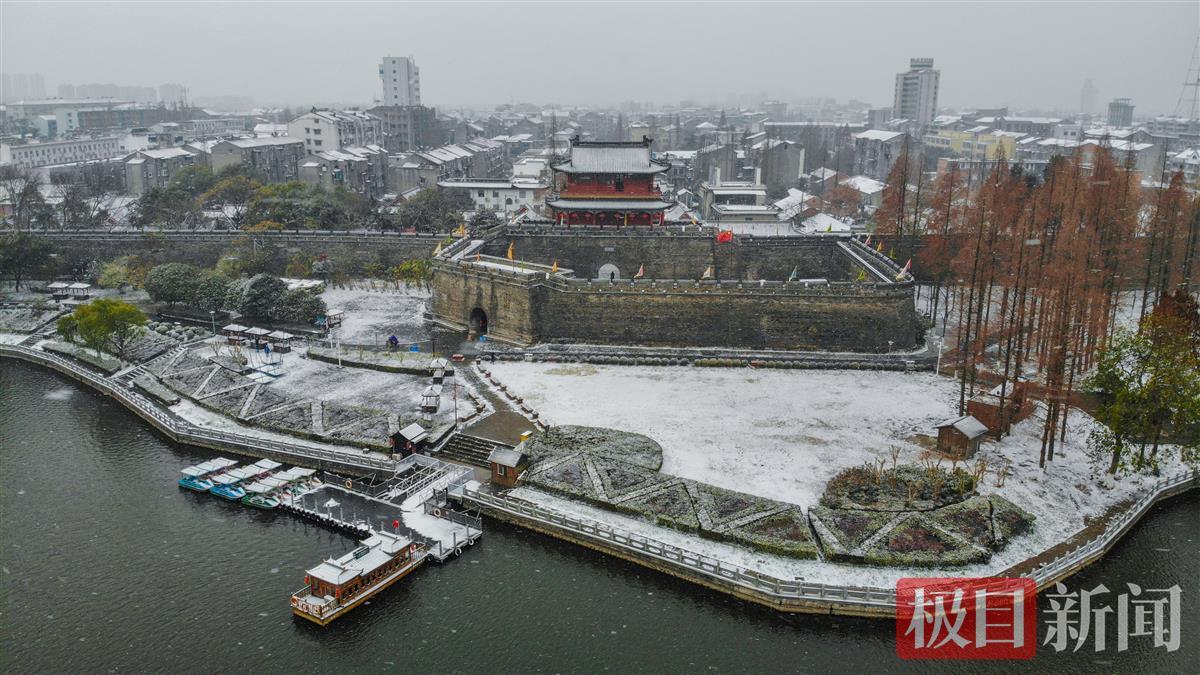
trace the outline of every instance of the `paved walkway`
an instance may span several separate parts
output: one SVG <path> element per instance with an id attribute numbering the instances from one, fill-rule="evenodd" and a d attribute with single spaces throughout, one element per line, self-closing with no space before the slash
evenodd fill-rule
<path id="1" fill-rule="evenodd" d="M 519 443 L 521 434 L 526 431 L 537 431 L 533 423 L 514 408 L 511 402 L 496 393 L 487 383 L 482 380 L 472 363 L 462 362 L 456 370 L 456 375 L 468 379 L 475 385 L 475 389 L 493 405 L 494 412 L 463 429 L 464 433 L 512 445 Z"/>

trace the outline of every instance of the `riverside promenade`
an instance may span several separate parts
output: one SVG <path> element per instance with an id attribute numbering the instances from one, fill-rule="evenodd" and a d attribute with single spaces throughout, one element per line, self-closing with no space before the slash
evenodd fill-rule
<path id="1" fill-rule="evenodd" d="M 106 377 L 70 360 L 26 346 L 16 345 L 0 345 L 0 357 L 24 361 L 55 370 L 120 402 L 153 427 L 173 441 L 183 444 L 295 464 L 311 468 L 361 475 L 374 473 L 393 474 L 397 468 L 395 460 L 367 456 L 349 447 L 343 452 L 300 442 L 292 442 L 269 437 L 229 432 L 198 426 L 163 408 L 115 377 Z"/>

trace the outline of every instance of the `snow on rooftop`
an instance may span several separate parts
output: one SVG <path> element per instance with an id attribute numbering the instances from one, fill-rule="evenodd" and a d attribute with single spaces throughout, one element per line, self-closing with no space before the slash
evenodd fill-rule
<path id="1" fill-rule="evenodd" d="M 848 186 L 863 194 L 872 195 L 882 191 L 886 188 L 886 184 L 866 176 L 861 175 L 857 175 L 842 180 L 840 184 Z"/>
<path id="2" fill-rule="evenodd" d="M 828 232 L 837 233 L 845 233 L 853 231 L 851 225 L 847 224 L 828 214 L 822 213 L 818 213 L 802 221 L 802 227 L 806 232 L 819 234 Z"/>
<path id="3" fill-rule="evenodd" d="M 873 140 L 885 142 L 890 141 L 903 135 L 901 132 L 887 131 L 883 130 L 871 129 L 859 133 L 854 136 L 858 139 Z"/>

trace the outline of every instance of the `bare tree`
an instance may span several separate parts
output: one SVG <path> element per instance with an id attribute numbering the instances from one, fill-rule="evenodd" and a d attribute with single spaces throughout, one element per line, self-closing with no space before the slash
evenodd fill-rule
<path id="1" fill-rule="evenodd" d="M 27 168 L 11 165 L 0 166 L 0 200 L 10 202 L 12 213 L 9 219 L 12 228 L 18 230 L 29 230 L 40 208 L 45 205 L 39 189 L 41 184 L 40 178 Z"/>

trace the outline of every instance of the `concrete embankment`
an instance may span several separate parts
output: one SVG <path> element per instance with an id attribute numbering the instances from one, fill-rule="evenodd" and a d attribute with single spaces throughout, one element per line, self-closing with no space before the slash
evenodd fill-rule
<path id="1" fill-rule="evenodd" d="M 393 460 L 357 455 L 351 450 L 341 451 L 283 441 L 271 438 L 222 431 L 197 426 L 157 406 L 138 392 L 120 383 L 92 372 L 66 359 L 19 346 L 0 345 L 0 358 L 15 359 L 52 369 L 120 402 L 155 429 L 173 441 L 216 451 L 270 459 L 323 470 L 330 470 L 359 475 L 371 473 L 390 473 L 394 471 L 395 464 Z"/>

